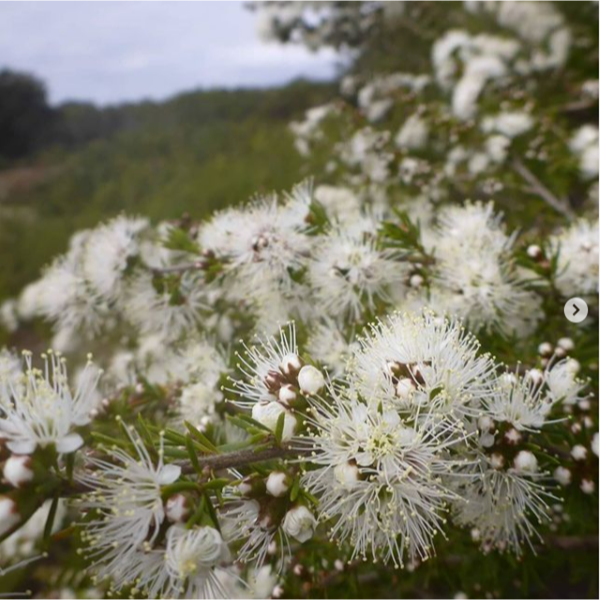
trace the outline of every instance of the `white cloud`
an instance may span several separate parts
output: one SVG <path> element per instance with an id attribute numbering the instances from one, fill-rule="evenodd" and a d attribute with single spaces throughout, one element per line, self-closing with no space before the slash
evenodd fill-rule
<path id="1" fill-rule="evenodd" d="M 0 2 L 0 66 L 33 72 L 46 81 L 52 102 L 77 99 L 106 103 L 145 98 L 161 99 L 180 91 L 201 87 L 263 86 L 280 84 L 299 76 L 321 79 L 331 77 L 335 72 L 336 54 L 330 51 L 312 53 L 304 48 L 261 43 L 255 32 L 255 17 L 238 2 L 122 2 L 116 3 Z"/>

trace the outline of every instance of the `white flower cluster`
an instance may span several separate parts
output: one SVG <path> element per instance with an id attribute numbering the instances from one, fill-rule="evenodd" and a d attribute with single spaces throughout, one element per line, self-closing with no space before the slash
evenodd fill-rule
<path id="1" fill-rule="evenodd" d="M 492 203 L 448 207 L 425 219 L 429 222 L 420 231 L 423 256 L 387 237 L 385 224 L 399 226 L 397 218 L 381 199 L 374 205 L 368 196 L 356 196 L 348 189 L 321 185 L 314 190 L 306 183 L 298 185 L 283 202 L 273 198 L 251 202 L 247 207 L 226 209 L 199 227 L 196 240 L 206 258 L 187 265 L 170 258 L 169 267 L 155 268 L 142 263 L 130 269 L 112 270 L 111 297 L 98 302 L 87 291 L 87 279 L 68 285 L 85 289 L 86 306 L 70 301 L 81 293 L 70 288 L 60 297 L 55 286 L 56 269 L 75 261 L 75 246 L 24 293 L 25 300 L 34 289 L 40 306 L 60 298 L 60 310 L 44 313 L 55 322 L 57 339 L 72 335 L 71 324 L 129 323 L 137 333 L 137 346 L 117 353 L 108 374 L 122 384 L 133 383 L 136 371 L 145 371 L 152 382 L 188 381 L 187 368 L 190 358 L 181 359 L 181 353 L 199 343 L 199 337 L 208 335 L 214 342 L 203 342 L 207 355 L 219 356 L 214 344 L 231 342 L 241 313 L 254 319 L 258 330 L 272 332 L 278 324 L 297 318 L 309 323 L 328 318 L 332 324 L 356 323 L 383 310 L 428 306 L 440 313 L 464 318 L 473 330 L 488 329 L 526 336 L 543 315 L 536 290 L 536 274 L 516 265 L 515 235 L 508 234 Z M 594 228 L 582 220 L 577 232 L 554 245 L 561 248 L 557 281 L 578 282 L 575 291 L 590 292 L 590 277 L 594 269 Z M 213 375 L 200 377 L 208 388 L 214 388 L 225 365 L 206 365 Z M 217 269 L 214 280 L 206 281 L 211 268 L 201 266 L 210 262 Z M 123 246 L 120 253 L 130 256 L 136 252 Z M 103 239 L 110 224 L 99 229 Z M 582 239 L 582 231 L 588 231 L 589 242 Z M 211 312 L 209 306 L 220 306 L 219 312 Z M 101 320 L 99 310 L 109 310 Z M 580 260 L 583 254 L 589 256 L 588 262 Z M 200 321 L 201 305 L 206 306 Z M 139 244 L 130 237 L 131 246 Z M 145 231 L 152 238 L 151 227 Z"/>
<path id="2" fill-rule="evenodd" d="M 82 342 L 97 346 L 107 371 L 98 390 L 101 372 L 88 361 L 70 385 L 61 352 L 46 352 L 42 370 L 5 349 L 0 350 L 0 536 L 9 535 L 0 556 L 32 557 L 40 537 L 40 519 L 62 521 L 62 505 L 43 503 L 63 492 L 74 495 L 84 554 L 99 588 L 109 584 L 111 593 L 176 598 L 279 597 L 278 575 L 306 551 L 317 554 L 324 534 L 340 547 L 340 557 L 413 568 L 434 555 L 436 538 L 448 536 L 454 527 L 467 528 L 482 550 L 520 553 L 540 540 L 539 524 L 553 523 L 557 490 L 568 485 L 586 495 L 596 493 L 598 438 L 593 399 L 579 374 L 586 352 L 587 327 L 561 333 L 556 345 L 547 340 L 543 319 L 562 319 L 563 296 L 582 295 L 591 304 L 588 322 L 597 317 L 598 267 L 598 218 L 584 204 L 598 192 L 598 126 L 559 119 L 573 107 L 541 106 L 537 93 L 547 72 L 568 67 L 572 34 L 560 10 L 551 3 L 466 2 L 466 14 L 428 44 L 429 71 L 349 75 L 342 80 L 342 99 L 311 109 L 291 126 L 298 152 L 310 160 L 327 144 L 327 159 L 317 185 L 305 180 L 288 193 L 261 196 L 195 223 L 190 219 L 153 225 L 145 219 L 122 216 L 72 237 L 68 251 L 51 262 L 39 280 L 0 306 L 0 325 L 12 336 L 26 320 L 40 317 L 52 322 L 55 348 L 74 353 Z M 264 36 L 311 46 L 360 47 L 364 36 L 396 18 L 409 30 L 414 10 L 430 10 L 429 3 L 270 2 L 254 6 Z M 514 232 L 524 195 L 556 212 Z M 586 102 L 597 93 L 597 81 L 572 82 Z M 559 191 L 548 190 L 542 180 L 556 166 Z M 507 364 L 482 351 L 476 335 Z M 577 192 L 571 202 L 563 188 L 567 178 Z M 480 21 L 493 31 L 471 31 L 470 22 Z M 31 528 L 17 528 L 32 515 Z"/>
<path id="3" fill-rule="evenodd" d="M 450 516 L 462 525 L 478 529 L 483 546 L 521 552 L 521 546 L 536 536 L 536 525 L 546 519 L 547 501 L 553 497 L 543 484 L 550 474 L 538 466 L 538 457 L 529 450 L 528 439 L 547 424 L 554 404 L 572 405 L 583 398 L 583 386 L 565 360 L 550 364 L 544 373 L 506 374 L 490 356 L 480 353 L 478 342 L 458 324 L 429 314 L 397 314 L 376 325 L 354 346 L 347 348 L 346 369 L 336 382 L 326 385 L 323 375 L 300 358 L 293 326 L 281 331 L 277 342 L 263 338 L 245 352 L 243 378 L 235 383 L 240 405 L 252 411 L 252 417 L 274 431 L 283 415 L 283 439 L 297 443 L 299 452 L 308 450 L 311 464 L 301 481 L 319 501 L 319 518 L 331 525 L 330 537 L 351 551 L 351 557 L 380 559 L 398 566 L 424 560 L 432 555 L 435 534 L 444 534 Z M 260 498 L 287 494 L 290 484 L 284 473 L 270 475 L 266 482 L 259 479 L 242 480 L 239 491 L 245 499 L 230 513 L 234 523 L 246 523 L 236 538 L 249 538 L 242 553 L 263 559 L 277 533 L 271 504 L 261 505 Z M 303 425 L 302 408 L 307 401 L 310 405 Z"/>

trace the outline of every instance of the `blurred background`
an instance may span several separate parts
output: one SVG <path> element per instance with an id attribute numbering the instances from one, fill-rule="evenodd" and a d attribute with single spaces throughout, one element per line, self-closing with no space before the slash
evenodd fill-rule
<path id="1" fill-rule="evenodd" d="M 300 179 L 301 159 L 295 151 L 288 123 L 309 108 L 333 98 L 335 87 L 332 81 L 350 59 L 328 48 L 312 52 L 301 46 L 266 43 L 260 38 L 256 14 L 242 2 L 67 3 L 55 2 L 0 2 L 0 275 L 0 301 L 18 293 L 52 257 L 66 248 L 70 234 L 120 212 L 146 215 L 153 219 L 176 218 L 187 212 L 199 218 L 216 208 L 244 200 L 257 192 L 286 188 Z"/>

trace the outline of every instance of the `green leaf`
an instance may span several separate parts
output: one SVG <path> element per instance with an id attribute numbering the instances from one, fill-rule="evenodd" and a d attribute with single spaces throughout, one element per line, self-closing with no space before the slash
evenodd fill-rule
<path id="1" fill-rule="evenodd" d="M 188 430 L 192 436 L 196 439 L 199 444 L 205 448 L 208 453 L 218 454 L 219 450 L 218 449 L 213 442 L 193 425 L 187 421 L 184 421 L 185 425 Z"/>
<path id="2" fill-rule="evenodd" d="M 200 474 L 201 472 L 201 468 L 199 464 L 197 454 L 192 440 L 190 436 L 186 436 L 186 446 L 192 465 L 197 473 Z"/>
<path id="3" fill-rule="evenodd" d="M 298 497 L 300 492 L 300 482 L 298 477 L 295 477 L 291 488 L 290 495 L 290 499 L 293 503 Z"/>
<path id="4" fill-rule="evenodd" d="M 284 429 L 285 419 L 285 412 L 282 412 L 278 417 L 274 433 L 277 444 L 281 444 Z"/>
<path id="5" fill-rule="evenodd" d="M 47 547 L 51 535 L 57 511 L 58 505 L 61 496 L 57 493 L 54 497 L 51 504 L 44 528 L 43 537 L 44 543 Z"/>
<path id="6" fill-rule="evenodd" d="M 190 238 L 189 234 L 185 230 L 178 228 L 172 228 L 169 232 L 167 240 L 163 244 L 165 248 L 196 254 L 200 254 L 201 252 L 200 248 L 197 243 Z"/>

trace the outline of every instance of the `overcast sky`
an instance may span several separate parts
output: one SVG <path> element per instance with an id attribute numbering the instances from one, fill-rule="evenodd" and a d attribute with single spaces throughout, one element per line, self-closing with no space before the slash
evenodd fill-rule
<path id="1" fill-rule="evenodd" d="M 167 2 L 146 3 L 128 2 L 0 2 L 0 68 L 9 67 L 34 73 L 46 81 L 51 102 L 55 103 L 69 99 L 90 100 L 103 104 L 147 98 L 162 99 L 180 91 L 201 87 L 264 86 L 284 83 L 298 76 L 322 79 L 331 77 L 335 71 L 335 55 L 331 52 L 312 53 L 302 48 L 263 43 L 255 33 L 255 16 L 239 2 Z"/>

